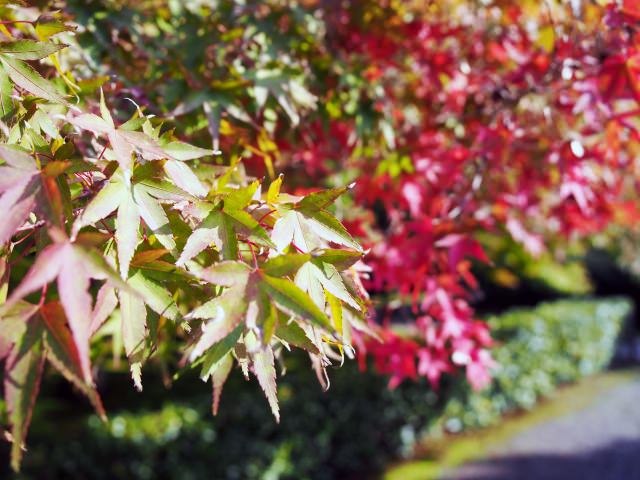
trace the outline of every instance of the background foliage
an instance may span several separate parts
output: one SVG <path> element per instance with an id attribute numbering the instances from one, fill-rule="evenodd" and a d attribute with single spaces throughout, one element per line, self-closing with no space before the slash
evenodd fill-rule
<path id="1" fill-rule="evenodd" d="M 627 300 L 567 300 L 545 304 L 535 309 L 514 311 L 488 319 L 499 345 L 492 352 L 506 367 L 496 372 L 492 388 L 475 393 L 460 376 L 446 376 L 438 390 L 431 389 L 426 381 L 406 382 L 394 390 L 384 389 L 385 378 L 370 372 L 360 374 L 352 363 L 332 373 L 331 391 L 324 393 L 307 373 L 302 356 L 295 356 L 279 392 L 282 414 L 281 425 L 270 422 L 268 408 L 256 399 L 257 389 L 238 378 L 229 381 L 218 417 L 210 419 L 208 394 L 191 379 L 184 379 L 169 392 L 165 391 L 159 378 L 153 377 L 146 382 L 147 395 L 140 397 L 123 390 L 122 374 L 111 373 L 103 379 L 101 389 L 112 416 L 107 427 L 94 415 L 78 415 L 72 402 L 56 399 L 70 394 L 61 384 L 50 384 L 42 405 L 48 414 L 56 413 L 64 424 L 64 441 L 54 441 L 61 424 L 35 421 L 30 451 L 25 459 L 24 474 L 28 478 L 200 478 L 204 477 L 265 479 L 284 478 L 374 478 L 389 461 L 411 453 L 417 442 L 446 433 L 456 433 L 496 423 L 505 414 L 521 408 L 531 409 L 538 400 L 551 394 L 559 386 L 603 369 L 613 353 L 616 336 L 631 310 Z"/>
<path id="2" fill-rule="evenodd" d="M 476 315 L 474 306 L 491 311 L 493 306 L 481 303 L 480 280 L 508 286 L 521 277 L 535 282 L 550 276 L 559 290 L 578 295 L 590 291 L 589 282 L 578 263 L 558 264 L 594 246 L 618 245 L 622 258 L 633 260 L 637 201 L 638 1 L 556 2 L 348 0 L 178 2 L 173 0 L 68 2 L 0 2 L 1 208 L 8 213 L 0 228 L 1 355 L 5 360 L 5 394 L 17 468 L 45 358 L 88 397 L 100 414 L 102 407 L 95 383 L 97 365 L 120 368 L 124 351 L 135 386 L 142 388 L 142 363 L 153 361 L 168 384 L 191 362 L 214 384 L 213 411 L 233 365 L 256 376 L 277 420 L 276 370 L 290 346 L 307 350 L 318 380 L 328 387 L 327 368 L 357 354 L 363 368 L 368 357 L 395 388 L 406 379 L 426 378 L 434 388 L 460 370 L 475 389 L 489 386 L 499 350 L 492 356 L 491 326 Z"/>

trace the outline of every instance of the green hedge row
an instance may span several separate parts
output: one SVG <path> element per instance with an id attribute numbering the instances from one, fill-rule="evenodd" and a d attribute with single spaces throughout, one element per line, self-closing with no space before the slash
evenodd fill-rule
<path id="1" fill-rule="evenodd" d="M 294 365 L 280 383 L 282 423 L 276 426 L 255 385 L 245 383 L 237 376 L 225 390 L 218 418 L 210 417 L 210 393 L 204 385 L 196 390 L 189 379 L 164 392 L 160 380 L 146 379 L 144 394 L 131 398 L 126 377 L 113 374 L 101 380 L 107 409 L 115 413 L 106 427 L 93 415 L 77 410 L 77 404 L 64 399 L 71 394 L 58 384 L 49 382 L 43 394 L 47 402 L 37 410 L 22 477 L 42 479 L 201 479 L 292 479 L 370 478 L 395 458 L 410 453 L 416 441 L 428 432 L 456 431 L 489 425 L 513 409 L 532 407 L 538 398 L 552 392 L 556 386 L 595 372 L 608 365 L 618 333 L 631 308 L 626 300 L 550 302 L 532 310 L 521 310 L 490 318 L 493 334 L 499 343 L 493 352 L 501 367 L 497 369 L 493 386 L 481 393 L 472 393 L 462 378 L 447 378 L 437 393 L 423 383 L 407 383 L 392 391 L 385 389 L 385 379 L 369 373 L 360 375 L 353 363 L 331 373 L 331 390 L 324 394 L 307 371 Z"/>
<path id="2" fill-rule="evenodd" d="M 472 393 L 466 384 L 455 385 L 456 391 L 448 403 L 442 416 L 435 424 L 435 428 L 451 431 L 488 426 L 498 421 L 504 414 L 517 409 L 531 409 L 540 397 L 548 396 L 561 384 L 575 381 L 583 377 L 600 371 L 608 365 L 624 321 L 631 313 L 631 304 L 625 300 L 564 300 L 542 304 L 534 309 L 514 310 L 505 314 L 488 318 L 492 333 L 499 346 L 493 350 L 494 357 L 501 367 L 495 371 L 493 385 L 481 392 Z"/>

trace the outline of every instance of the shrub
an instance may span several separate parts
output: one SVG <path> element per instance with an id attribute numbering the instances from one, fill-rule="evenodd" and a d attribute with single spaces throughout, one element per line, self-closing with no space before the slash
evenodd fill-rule
<path id="1" fill-rule="evenodd" d="M 136 388 L 142 389 L 142 364 L 151 359 L 172 375 L 187 363 L 202 368 L 202 376 L 213 381 L 215 410 L 231 367 L 255 374 L 277 420 L 276 363 L 292 345 L 309 351 L 319 379 L 326 383 L 325 367 L 355 353 L 375 355 L 375 365 L 392 376 L 391 385 L 424 375 L 436 387 L 443 374 L 462 369 L 476 389 L 490 382 L 490 333 L 469 304 L 478 283 L 471 270 L 472 260 L 489 261 L 477 234 L 488 231 L 510 236 L 538 255 L 553 237 L 560 243 L 638 218 L 634 202 L 637 132 L 633 122 L 640 84 L 637 1 L 520 4 L 511 2 L 416 2 L 365 0 L 243 1 L 57 1 L 49 4 L 60 10 L 44 14 L 38 7 L 50 2 L 0 1 L 0 188 L 4 222 L 0 223 L 0 355 L 5 361 L 5 393 L 13 443 L 13 466 L 17 468 L 45 361 L 54 366 L 102 411 L 92 367 L 127 360 Z M 384 301 L 383 315 L 391 317 L 411 306 L 416 313 L 405 335 L 384 331 L 382 347 L 364 319 L 366 286 Z M 356 264 L 367 251 L 369 265 Z M 350 184 L 353 196 L 340 198 Z M 360 279 L 372 271 L 365 286 Z"/>
<path id="2" fill-rule="evenodd" d="M 333 186 L 355 182 L 353 195 L 338 202 L 338 214 L 371 251 L 367 259 L 373 271 L 368 287 L 386 301 L 384 314 L 393 315 L 410 303 L 419 311 L 411 342 L 393 341 L 386 348 L 369 350 L 383 359 L 375 363 L 396 377 L 393 382 L 424 375 L 436 384 L 442 373 L 459 365 L 451 360 L 454 350 L 468 349 L 467 375 L 479 386 L 486 381 L 488 335 L 468 304 L 477 283 L 470 270 L 470 259 L 485 261 L 495 253 L 480 241 L 479 234 L 488 231 L 515 240 L 532 253 L 541 253 L 554 239 L 562 250 L 570 239 L 602 230 L 609 223 L 637 224 L 635 145 L 638 137 L 633 118 L 639 90 L 637 2 L 631 0 L 591 2 L 527 2 L 324 0 L 243 2 L 220 0 L 215 3 L 123 0 L 118 2 L 69 0 L 61 3 L 80 27 L 77 41 L 88 58 L 87 65 L 68 55 L 65 59 L 81 79 L 111 77 L 104 87 L 116 93 L 118 89 L 154 113 L 175 115 L 177 132 L 204 143 L 208 124 L 224 154 L 238 155 L 250 173 L 259 176 L 284 171 L 288 182 L 302 190 L 322 184 Z M 578 284 L 562 281 L 558 286 L 570 289 Z M 529 273 L 539 279 L 539 268 Z"/>
<path id="3" fill-rule="evenodd" d="M 608 365 L 614 352 L 616 340 L 631 311 L 631 303 L 626 300 L 562 300 L 555 302 L 542 304 L 536 308 L 528 310 L 515 310 L 502 315 L 490 317 L 488 321 L 498 344 L 493 351 L 498 366 L 493 373 L 494 380 L 490 387 L 480 392 L 472 392 L 466 385 L 458 385 L 463 389 L 449 402 L 439 423 L 444 429 L 457 431 L 464 427 L 482 427 L 496 422 L 506 413 L 519 409 L 531 409 L 539 398 L 549 395 L 561 384 L 575 381 L 585 376 L 598 372 Z"/>
<path id="4" fill-rule="evenodd" d="M 41 479 L 68 478 L 204 478 L 255 479 L 291 478 L 304 479 L 359 478 L 379 471 L 392 459 L 410 453 L 415 443 L 425 435 L 446 431 L 453 432 L 490 425 L 510 410 L 531 408 L 539 398 L 550 394 L 562 383 L 573 381 L 602 369 L 611 357 L 617 333 L 631 309 L 626 300 L 585 300 L 548 303 L 531 310 L 518 310 L 488 319 L 500 344 L 494 352 L 502 367 L 496 370 L 493 386 L 475 394 L 461 378 L 448 376 L 437 393 L 423 379 L 420 383 L 406 382 L 394 390 L 384 389 L 385 378 L 372 374 L 359 374 L 351 364 L 332 374 L 331 393 L 323 393 L 299 364 L 303 359 L 298 357 L 281 383 L 280 396 L 283 418 L 279 427 L 268 421 L 268 407 L 255 400 L 255 388 L 231 378 L 218 418 L 209 418 L 209 393 L 194 388 L 188 379 L 179 383 L 168 400 L 157 378 L 147 380 L 147 394 L 138 401 L 139 409 L 131 409 L 131 398 L 120 398 L 118 375 L 102 383 L 107 403 L 116 403 L 121 408 L 106 427 L 94 416 L 78 418 L 64 401 L 58 407 L 60 417 L 65 418 L 64 440 L 60 439 L 60 427 L 35 421 L 33 446 L 25 461 L 25 472 Z"/>

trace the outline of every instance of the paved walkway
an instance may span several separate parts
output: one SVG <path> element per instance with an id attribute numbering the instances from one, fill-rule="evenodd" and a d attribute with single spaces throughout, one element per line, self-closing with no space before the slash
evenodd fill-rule
<path id="1" fill-rule="evenodd" d="M 559 418 L 547 421 L 517 435 L 504 444 L 491 449 L 486 459 L 462 465 L 444 477 L 448 480 L 625 480 L 640 479 L 640 377 L 630 382 L 619 385 L 599 397 L 588 407 Z"/>

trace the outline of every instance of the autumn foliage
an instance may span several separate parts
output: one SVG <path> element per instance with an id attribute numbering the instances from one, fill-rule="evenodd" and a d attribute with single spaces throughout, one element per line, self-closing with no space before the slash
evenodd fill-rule
<path id="1" fill-rule="evenodd" d="M 4 392 L 10 417 L 14 465 L 17 469 L 45 361 L 53 365 L 104 414 L 95 384 L 95 368 L 126 356 L 135 386 L 142 390 L 142 364 L 153 361 L 168 372 L 196 366 L 212 384 L 214 413 L 225 381 L 235 365 L 256 376 L 277 419 L 276 365 L 291 347 L 306 350 L 321 384 L 326 385 L 326 367 L 358 354 L 363 367 L 370 357 L 378 371 L 390 375 L 390 386 L 423 375 L 436 387 L 442 375 L 463 369 L 474 388 L 487 386 L 493 363 L 489 327 L 475 316 L 470 297 L 478 287 L 473 262 L 491 263 L 491 252 L 476 237 L 482 231 L 511 237 L 535 256 L 543 252 L 549 242 L 564 242 L 636 220 L 636 160 L 640 90 L 640 44 L 636 41 L 640 9 L 638 2 L 524 2 L 331 0 L 247 2 L 220 1 L 214 10 L 202 2 L 69 2 L 59 12 L 0 1 L 0 160 L 0 303 L 0 356 L 5 359 Z"/>

